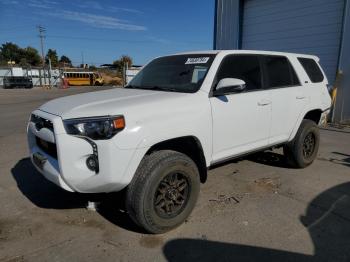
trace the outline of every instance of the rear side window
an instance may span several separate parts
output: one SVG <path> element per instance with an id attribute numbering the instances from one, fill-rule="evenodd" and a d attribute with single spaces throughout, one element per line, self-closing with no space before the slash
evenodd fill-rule
<path id="1" fill-rule="evenodd" d="M 224 58 L 217 75 L 217 83 L 224 78 L 236 78 L 245 81 L 246 85 L 246 90 L 250 91 L 253 90 L 261 89 L 262 85 L 261 76 L 261 70 L 258 56 L 250 55 L 232 55 Z"/>
<path id="2" fill-rule="evenodd" d="M 311 81 L 311 82 L 316 83 L 321 82 L 324 80 L 324 76 L 315 60 L 307 58 L 298 58 L 299 61 L 303 67 L 309 77 Z"/>
<path id="3" fill-rule="evenodd" d="M 299 85 L 300 83 L 294 70 L 289 61 L 286 57 L 280 56 L 266 56 L 265 59 L 266 70 L 268 83 L 268 87 L 271 88 L 275 88 L 293 86 Z"/>

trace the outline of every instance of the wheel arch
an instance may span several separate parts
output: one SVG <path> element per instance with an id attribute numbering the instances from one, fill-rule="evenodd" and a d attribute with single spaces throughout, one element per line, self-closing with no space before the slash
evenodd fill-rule
<path id="1" fill-rule="evenodd" d="M 300 114 L 299 118 L 295 125 L 291 134 L 288 141 L 289 141 L 293 140 L 302 122 L 302 120 L 306 119 L 314 121 L 318 126 L 323 110 L 319 108 L 314 108 L 312 109 L 306 110 L 305 112 Z"/>
<path id="2" fill-rule="evenodd" d="M 149 155 L 153 152 L 161 150 L 171 150 L 179 152 L 184 154 L 191 158 L 194 161 L 198 168 L 200 176 L 200 180 L 203 184 L 207 179 L 207 170 L 206 161 L 202 145 L 200 141 L 197 137 L 193 136 L 182 136 L 161 141 L 151 146 L 148 150 L 145 155 Z"/>
<path id="3" fill-rule="evenodd" d="M 314 121 L 318 126 L 319 120 L 320 122 L 321 116 L 323 111 L 320 109 L 312 109 L 314 110 L 310 110 L 305 114 L 304 115 L 303 119 L 306 119 Z"/>

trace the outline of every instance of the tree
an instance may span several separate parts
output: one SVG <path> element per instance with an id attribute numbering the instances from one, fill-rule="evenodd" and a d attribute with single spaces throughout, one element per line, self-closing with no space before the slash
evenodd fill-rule
<path id="1" fill-rule="evenodd" d="M 51 66 L 53 67 L 57 67 L 58 65 L 58 57 L 57 53 L 55 49 L 48 49 L 48 50 L 47 54 L 45 58 L 46 64 L 49 64 L 49 58 L 51 61 Z"/>
<path id="2" fill-rule="evenodd" d="M 64 55 L 62 55 L 59 61 L 60 66 L 66 67 L 64 66 L 70 67 L 72 66 L 72 62 L 71 62 L 70 58 Z"/>
<path id="3" fill-rule="evenodd" d="M 2 63 L 6 63 L 6 65 L 8 61 L 14 61 L 18 64 L 23 56 L 23 53 L 20 47 L 10 42 L 5 42 L 7 43 L 3 44 L 2 45 L 0 48 L 0 56 L 2 60 Z"/>
<path id="4" fill-rule="evenodd" d="M 131 67 L 133 62 L 131 57 L 127 55 L 122 55 L 121 57 L 113 62 L 113 65 L 115 65 L 117 70 L 117 71 L 122 72 L 124 66 L 127 65 L 129 66 L 127 67 Z"/>
<path id="5" fill-rule="evenodd" d="M 24 49 L 23 48 L 24 53 L 24 57 L 21 59 L 25 59 L 27 63 L 28 64 L 34 66 L 39 66 L 41 64 L 42 60 L 38 52 L 35 48 L 29 46 Z"/>
<path id="6" fill-rule="evenodd" d="M 126 65 L 127 63 L 128 67 L 131 67 L 133 63 L 132 58 L 130 56 L 126 55 L 122 55 L 120 59 L 119 60 L 123 63 L 121 64 Z"/>
<path id="7" fill-rule="evenodd" d="M 30 65 L 27 60 L 27 59 L 23 57 L 23 59 L 22 57 L 19 63 L 20 66 L 24 67 L 28 67 Z"/>
<path id="8" fill-rule="evenodd" d="M 31 65 L 33 66 L 37 66 L 41 64 L 41 58 L 38 52 L 35 48 L 29 46 L 25 48 L 21 48 L 15 44 L 11 43 L 12 42 L 7 42 L 0 47 L 0 63 L 5 65 L 9 61 L 13 61 L 17 64 L 21 65 L 22 66 L 27 66 Z"/>

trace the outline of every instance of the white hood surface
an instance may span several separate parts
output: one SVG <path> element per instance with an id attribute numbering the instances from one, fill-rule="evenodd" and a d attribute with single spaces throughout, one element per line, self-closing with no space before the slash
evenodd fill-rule
<path id="1" fill-rule="evenodd" d="M 92 92 L 81 94 L 64 97 L 52 100 L 42 105 L 39 109 L 42 111 L 60 116 L 64 119 L 84 117 L 100 116 L 124 114 L 126 113 L 128 108 L 135 106 L 141 107 L 153 104 L 163 103 L 183 96 L 188 94 L 172 92 L 157 91 L 137 89 L 114 88 L 116 89 L 111 90 Z M 157 106 L 158 110 L 162 110 L 162 109 Z"/>

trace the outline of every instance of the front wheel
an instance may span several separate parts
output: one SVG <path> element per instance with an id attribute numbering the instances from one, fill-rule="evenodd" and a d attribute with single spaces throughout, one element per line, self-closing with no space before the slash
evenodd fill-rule
<path id="1" fill-rule="evenodd" d="M 182 224 L 190 214 L 194 207 L 198 197 L 200 185 L 200 181 L 198 169 L 196 165 L 190 158 L 183 154 L 178 152 L 167 150 L 161 150 L 146 156 L 139 166 L 134 178 L 127 189 L 126 196 L 126 207 L 129 214 L 133 221 L 150 233 L 162 233 L 170 230 Z"/>
<path id="2" fill-rule="evenodd" d="M 289 165 L 296 168 L 303 168 L 311 164 L 316 158 L 319 146 L 320 138 L 319 131 L 318 127 L 315 122 L 310 120 L 304 119 L 302 122 L 294 139 L 283 147 L 286 158 Z"/>

